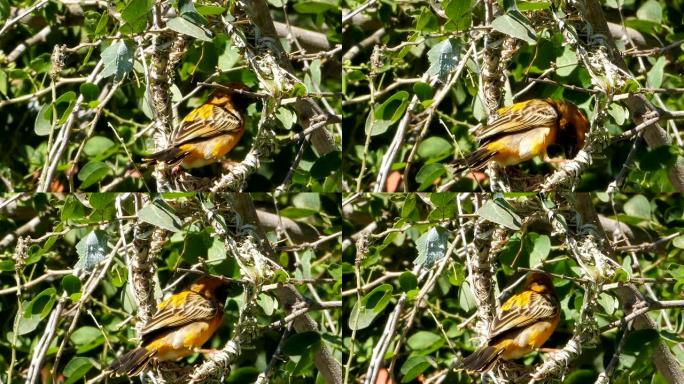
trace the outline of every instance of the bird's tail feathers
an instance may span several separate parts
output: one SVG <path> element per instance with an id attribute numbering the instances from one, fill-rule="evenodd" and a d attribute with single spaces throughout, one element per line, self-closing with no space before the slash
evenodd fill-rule
<path id="1" fill-rule="evenodd" d="M 476 170 L 484 168 L 489 160 L 497 154 L 491 151 L 486 148 L 480 148 L 470 153 L 463 158 L 458 159 L 451 164 L 450 167 L 453 173 L 459 173 L 467 169 Z"/>
<path id="2" fill-rule="evenodd" d="M 174 165 L 180 163 L 183 159 L 189 153 L 186 151 L 184 151 L 176 147 L 171 147 L 154 153 L 143 159 L 146 163 L 150 164 L 151 163 L 164 162 L 170 165 Z"/>
<path id="3" fill-rule="evenodd" d="M 149 350 L 143 347 L 139 347 L 125 354 L 111 364 L 108 369 L 113 372 L 114 375 L 118 376 L 126 374 L 129 376 L 135 376 L 141 373 L 149 363 L 154 354 L 155 350 Z"/>
<path id="4" fill-rule="evenodd" d="M 487 346 L 480 348 L 468 356 L 463 359 L 460 368 L 470 372 L 485 372 L 492 368 L 494 364 L 498 359 L 503 350 L 494 346 Z"/>

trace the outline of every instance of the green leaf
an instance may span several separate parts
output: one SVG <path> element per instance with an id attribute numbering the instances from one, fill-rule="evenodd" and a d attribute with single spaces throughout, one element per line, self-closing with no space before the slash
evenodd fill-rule
<path id="1" fill-rule="evenodd" d="M 631 216 L 646 219 L 650 219 L 651 215 L 651 206 L 649 200 L 644 196 L 639 194 L 631 197 L 624 205 L 624 209 L 625 213 Z"/>
<path id="2" fill-rule="evenodd" d="M 340 151 L 333 151 L 324 155 L 317 159 L 311 167 L 310 172 L 311 177 L 315 179 L 322 179 L 328 176 L 334 172 L 340 169 L 342 158 Z"/>
<path id="3" fill-rule="evenodd" d="M 125 42 L 123 40 L 114 42 L 102 52 L 102 59 L 104 63 L 104 67 L 100 75 L 103 77 L 108 77 L 114 75 L 115 79 L 119 80 L 133 68 L 133 61 L 134 49 Z"/>
<path id="4" fill-rule="evenodd" d="M 598 302 L 604 310 L 608 315 L 612 315 L 619 306 L 617 299 L 605 292 L 599 294 Z"/>
<path id="5" fill-rule="evenodd" d="M 294 4 L 293 6 L 296 12 L 300 14 L 321 14 L 330 11 L 339 10 L 338 6 L 339 7 L 335 1 L 304 1 L 300 1 Z"/>
<path id="6" fill-rule="evenodd" d="M 29 302 L 24 304 L 24 312 L 17 311 L 16 315 L 18 323 L 17 332 L 18 335 L 25 335 L 35 330 L 43 319 L 49 314 L 54 304 L 56 297 L 56 290 L 53 288 L 47 288 L 36 296 Z"/>
<path id="7" fill-rule="evenodd" d="M 682 265 L 672 262 L 674 263 L 670 263 L 665 266 L 665 271 L 666 271 L 674 278 L 683 282 L 684 282 L 684 265 Z"/>
<path id="8" fill-rule="evenodd" d="M 118 265 L 113 267 L 110 271 L 111 282 L 114 287 L 119 288 L 123 287 L 127 281 L 128 276 L 128 272 L 127 268 Z"/>
<path id="9" fill-rule="evenodd" d="M 617 125 L 623 125 L 628 117 L 628 112 L 625 108 L 620 105 L 616 103 L 611 103 L 608 112 L 610 116 L 614 119 Z"/>
<path id="10" fill-rule="evenodd" d="M 550 8 L 551 2 L 549 1 L 518 1 L 517 6 L 520 11 L 532 11 L 546 9 Z"/>
<path id="11" fill-rule="evenodd" d="M 222 14 L 225 10 L 225 8 L 217 5 L 205 4 L 195 4 L 196 8 L 199 14 L 205 16 L 218 15 Z"/>
<path id="12" fill-rule="evenodd" d="M 211 262 L 217 263 L 227 258 L 227 254 L 224 241 L 217 237 L 213 239 L 212 244 L 207 252 L 207 260 Z"/>
<path id="13" fill-rule="evenodd" d="M 17 335 L 25 335 L 35 330 L 41 322 L 41 318 L 39 314 L 29 314 L 28 316 L 24 316 L 21 312 L 17 312 L 16 317 L 18 318 Z"/>
<path id="14" fill-rule="evenodd" d="M 51 55 L 47 53 L 43 53 L 30 60 L 29 67 L 37 74 L 47 73 L 51 68 L 52 64 L 51 63 Z"/>
<path id="15" fill-rule="evenodd" d="M 296 333 L 288 337 L 283 344 L 281 352 L 288 356 L 301 356 L 312 348 L 318 346 L 321 340 L 321 336 L 318 332 L 310 331 L 308 332 Z"/>
<path id="16" fill-rule="evenodd" d="M 281 215 L 288 218 L 294 219 L 298 219 L 311 216 L 317 215 L 320 211 L 309 209 L 300 208 L 292 207 L 286 207 L 280 211 Z"/>
<path id="17" fill-rule="evenodd" d="M 626 256 L 623 260 L 622 266 L 622 270 L 627 274 L 627 278 L 628 280 L 632 278 L 633 274 L 632 265 L 630 256 Z"/>
<path id="18" fill-rule="evenodd" d="M 432 161 L 438 161 L 443 159 L 449 156 L 453 153 L 453 147 L 451 143 L 445 139 L 441 137 L 437 136 L 431 136 L 422 141 L 418 147 L 417 152 L 419 156 L 425 159 L 429 159 Z"/>
<path id="19" fill-rule="evenodd" d="M 409 94 L 405 91 L 399 91 L 390 97 L 375 109 L 374 113 L 367 118 L 365 130 L 366 134 L 373 136 L 379 135 L 387 131 L 390 126 L 398 121 L 403 115 L 408 105 Z"/>
<path id="20" fill-rule="evenodd" d="M 15 269 L 15 262 L 12 260 L 0 260 L 0 272 L 9 271 L 14 271 Z"/>
<path id="21" fill-rule="evenodd" d="M 407 359 L 402 365 L 400 371 L 403 376 L 401 380 L 401 383 L 411 382 L 412 381 L 426 370 L 430 365 L 426 357 L 424 356 L 412 356 Z"/>
<path id="22" fill-rule="evenodd" d="M 61 210 L 61 220 L 68 223 L 74 220 L 78 220 L 85 216 L 86 212 L 86 208 L 81 203 L 73 194 L 68 194 L 64 200 L 64 204 Z"/>
<path id="23" fill-rule="evenodd" d="M 582 384 L 591 383 L 596 380 L 597 374 L 593 370 L 587 369 L 575 369 L 568 374 L 562 384 Z"/>
<path id="24" fill-rule="evenodd" d="M 290 130 L 296 121 L 296 114 L 288 108 L 283 107 L 279 107 L 276 113 L 276 117 L 281 123 L 285 129 Z"/>
<path id="25" fill-rule="evenodd" d="M 432 332 L 426 331 L 419 331 L 412 335 L 408 338 L 407 343 L 410 348 L 414 350 L 436 350 L 444 344 L 444 339 L 440 336 Z"/>
<path id="26" fill-rule="evenodd" d="M 439 163 L 424 164 L 417 173 L 415 177 L 417 182 L 420 183 L 418 190 L 422 191 L 431 185 L 436 180 L 440 177 L 446 174 L 446 170 L 443 164 Z"/>
<path id="27" fill-rule="evenodd" d="M 409 271 L 404 271 L 399 277 L 399 281 L 400 287 L 403 292 L 407 292 L 413 290 L 417 288 L 417 277 L 413 273 Z"/>
<path id="28" fill-rule="evenodd" d="M 452 193 L 444 192 L 439 192 L 435 193 L 430 193 L 429 196 L 430 202 L 432 202 L 436 207 L 441 208 L 451 206 L 455 204 L 456 195 Z"/>
<path id="29" fill-rule="evenodd" d="M 0 23 L 2 23 L 9 17 L 10 13 L 10 4 L 8 0 L 0 0 Z"/>
<path id="30" fill-rule="evenodd" d="M 477 305 L 474 298 L 472 291 L 468 282 L 464 281 L 459 292 L 459 305 L 462 310 L 468 312 L 476 308 Z"/>
<path id="31" fill-rule="evenodd" d="M 101 136 L 93 136 L 88 140 L 84 146 L 83 151 L 86 155 L 91 156 L 96 156 L 101 154 L 107 151 L 116 145 L 111 139 Z"/>
<path id="32" fill-rule="evenodd" d="M 292 199 L 292 203 L 294 207 L 308 209 L 313 210 L 317 212 L 321 210 L 320 194 L 316 193 L 306 192 L 295 194 L 295 196 Z"/>
<path id="33" fill-rule="evenodd" d="M 534 267 L 541 264 L 550 254 L 551 246 L 550 238 L 546 235 L 537 235 L 533 240 L 533 246 L 532 250 L 529 255 L 529 266 Z"/>
<path id="34" fill-rule="evenodd" d="M 113 207 L 113 203 L 116 199 L 118 195 L 117 193 L 102 192 L 90 193 L 88 200 L 92 207 L 97 210 L 103 210 L 108 208 Z"/>
<path id="35" fill-rule="evenodd" d="M 568 76 L 577 68 L 578 62 L 578 58 L 576 54 L 572 49 L 570 45 L 566 45 L 562 55 L 556 58 L 556 64 L 557 68 L 556 72 L 559 76 L 564 77 Z"/>
<path id="36" fill-rule="evenodd" d="M 309 67 L 309 71 L 311 75 L 309 78 L 308 73 L 305 80 L 305 84 L 307 84 L 307 88 L 309 92 L 314 93 L 320 87 L 321 83 L 321 63 L 319 59 L 314 59 L 311 63 Z"/>
<path id="37" fill-rule="evenodd" d="M 7 73 L 7 72 L 0 70 L 0 94 L 7 96 L 9 80 Z M 0 0 L 0 2 L 2 1 L 4 0 Z"/>
<path id="38" fill-rule="evenodd" d="M 138 211 L 137 216 L 140 220 L 156 226 L 173 232 L 177 232 L 181 230 L 182 224 L 181 220 L 178 217 L 168 205 L 160 199 L 155 199 L 147 203 L 143 208 Z"/>
<path id="39" fill-rule="evenodd" d="M 76 244 L 76 249 L 79 259 L 73 268 L 76 270 L 84 270 L 88 272 L 92 272 L 96 265 L 105 259 L 110 250 L 110 249 L 107 243 L 108 239 L 107 233 L 105 231 L 97 229 L 90 232 Z"/>
<path id="40" fill-rule="evenodd" d="M 234 67 L 234 66 L 240 59 L 240 55 L 239 50 L 232 46 L 231 41 L 223 36 L 224 35 L 219 35 L 214 42 L 216 44 L 220 42 L 220 46 L 216 48 L 220 52 L 221 52 L 218 58 L 218 68 L 223 71 L 226 71 Z"/>
<path id="41" fill-rule="evenodd" d="M 278 307 L 278 303 L 276 299 L 264 293 L 260 293 L 257 298 L 257 303 L 262 309 L 267 316 L 271 316 Z"/>
<path id="42" fill-rule="evenodd" d="M 663 11 L 661 4 L 655 0 L 648 0 L 640 6 L 636 13 L 637 19 L 651 21 L 657 23 L 662 23 L 663 19 L 662 15 Z M 665 59 L 662 56 L 661 59 Z"/>
<path id="43" fill-rule="evenodd" d="M 76 93 L 72 91 L 68 91 L 61 95 L 55 100 L 54 104 L 57 108 L 58 112 L 62 111 L 57 123 L 60 124 L 64 124 L 68 118 L 75 105 L 76 97 Z M 60 105 L 62 104 L 68 104 L 65 108 Z"/>
<path id="44" fill-rule="evenodd" d="M 84 326 L 77 329 L 71 334 L 70 339 L 74 344 L 79 345 L 83 345 L 89 343 L 95 339 L 103 336 L 101 331 L 97 328 L 92 326 Z"/>
<path id="45" fill-rule="evenodd" d="M 416 30 L 424 33 L 428 33 L 437 31 L 439 27 L 439 22 L 432 10 L 427 7 L 424 7 L 421 12 L 417 19 L 416 24 Z"/>
<path id="46" fill-rule="evenodd" d="M 445 256 L 448 243 L 448 233 L 446 229 L 440 226 L 433 226 L 416 240 L 416 248 L 418 255 L 414 262 L 415 265 L 419 265 L 430 268 Z"/>
<path id="47" fill-rule="evenodd" d="M 464 30 L 470 26 L 473 13 L 472 10 L 473 2 L 470 0 L 446 0 L 443 4 L 443 8 L 446 15 L 450 22 L 458 32 Z"/>
<path id="48" fill-rule="evenodd" d="M 167 27 L 172 30 L 195 38 L 202 41 L 211 42 L 212 38 L 209 32 L 203 28 L 196 24 L 190 21 L 183 17 L 175 17 L 167 22 Z"/>
<path id="49" fill-rule="evenodd" d="M 87 374 L 89 370 L 93 368 L 93 364 L 91 359 L 83 357 L 74 357 L 68 362 L 64 368 L 63 373 L 67 379 L 64 384 L 72 384 L 78 381 Z"/>
<path id="50" fill-rule="evenodd" d="M 38 315 L 42 319 L 48 316 L 53 306 L 56 299 L 57 293 L 55 288 L 47 288 L 41 292 L 31 300 L 24 310 L 24 317 L 29 317 L 33 315 Z"/>
<path id="51" fill-rule="evenodd" d="M 639 352 L 645 351 L 648 347 L 653 345 L 660 338 L 658 331 L 654 329 L 642 329 L 640 330 L 634 330 L 629 333 L 623 349 L 626 353 L 630 353 Z"/>
<path id="52" fill-rule="evenodd" d="M 678 149 L 671 145 L 663 145 L 651 150 L 637 152 L 637 162 L 640 170 L 645 171 L 654 171 L 656 172 L 665 169 L 669 169 L 677 160 L 677 153 Z"/>
<path id="53" fill-rule="evenodd" d="M 388 305 L 392 295 L 393 287 L 388 284 L 382 284 L 363 296 L 361 300 L 355 303 L 349 316 L 348 325 L 351 330 L 359 330 L 364 329 L 369 326 L 372 322 L 384 309 Z"/>
<path id="54" fill-rule="evenodd" d="M 79 172 L 77 178 L 82 182 L 79 189 L 85 189 L 94 184 L 100 181 L 105 177 L 112 171 L 110 167 L 102 162 L 96 161 L 91 161 L 84 166 Z"/>
<path id="55" fill-rule="evenodd" d="M 180 15 L 188 20 L 193 23 L 200 25 L 208 25 L 208 20 L 201 15 L 195 7 L 194 0 L 178 0 L 178 7 L 180 11 Z"/>
<path id="56" fill-rule="evenodd" d="M 465 268 L 463 264 L 453 263 L 450 267 L 448 277 L 449 283 L 454 286 L 460 286 L 465 280 Z"/>
<path id="57" fill-rule="evenodd" d="M 483 205 L 476 213 L 479 216 L 487 220 L 511 229 L 517 230 L 521 228 L 521 219 L 511 208 L 493 200 L 488 200 Z"/>
<path id="58" fill-rule="evenodd" d="M 406 194 L 401 210 L 401 218 L 405 218 L 409 217 L 414 210 L 416 206 L 416 195 L 414 194 Z"/>
<path id="59" fill-rule="evenodd" d="M 126 21 L 127 27 L 131 29 L 126 32 L 137 33 L 143 32 L 147 24 L 147 15 L 151 9 L 154 3 L 154 0 L 131 0 L 123 10 L 121 13 L 121 18 Z"/>
<path id="60" fill-rule="evenodd" d="M 100 91 L 99 86 L 93 83 L 85 82 L 80 85 L 79 88 L 80 93 L 84 96 L 84 101 L 88 102 L 94 100 L 95 100 L 99 97 Z"/>
<path id="61" fill-rule="evenodd" d="M 666 59 L 663 55 L 656 60 L 656 61 L 652 68 L 648 71 L 646 85 L 650 88 L 660 88 L 662 84 L 664 74 L 664 70 L 666 63 Z"/>
<path id="62" fill-rule="evenodd" d="M 52 128 L 52 104 L 44 104 L 41 108 L 36 117 L 34 127 L 34 131 L 36 135 L 41 136 L 48 136 Z"/>
<path id="63" fill-rule="evenodd" d="M 71 300 L 75 301 L 79 299 L 81 295 L 80 291 L 81 289 L 81 282 L 79 278 L 73 275 L 65 275 L 62 279 L 61 284 L 62 288 L 69 296 Z"/>
<path id="64" fill-rule="evenodd" d="M 530 44 L 536 44 L 536 33 L 528 24 L 524 23 L 508 14 L 500 15 L 492 22 L 491 26 L 493 29 L 510 36 L 524 41 Z"/>
<path id="65" fill-rule="evenodd" d="M 95 29 L 93 38 L 95 38 L 103 36 L 107 31 L 107 27 L 109 18 L 109 14 L 107 10 L 104 10 L 99 18 L 96 26 Z"/>
<path id="66" fill-rule="evenodd" d="M 423 82 L 418 82 L 413 85 L 412 89 L 415 95 L 417 95 L 420 101 L 424 101 L 432 98 L 434 94 L 433 95 L 433 90 L 431 86 L 427 83 Z"/>
<path id="67" fill-rule="evenodd" d="M 684 249 L 684 235 L 682 235 L 674 238 L 672 244 L 676 247 L 682 249 Z"/>

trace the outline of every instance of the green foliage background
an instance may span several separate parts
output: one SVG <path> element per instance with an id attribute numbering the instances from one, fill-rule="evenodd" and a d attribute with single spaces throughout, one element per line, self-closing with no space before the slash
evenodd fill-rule
<path id="1" fill-rule="evenodd" d="M 446 0 L 439 3 L 446 16 L 440 18 L 428 2 L 383 1 L 348 25 L 343 35 L 343 45 L 350 48 L 384 28 L 375 44 L 363 46 L 356 56 L 344 62 L 343 83 L 345 98 L 343 105 L 345 130 L 344 141 L 345 179 L 350 190 L 356 190 L 356 181 L 366 157 L 366 170 L 360 184 L 362 192 L 373 188 L 382 158 L 387 152 L 400 120 L 413 96 L 418 96 L 419 103 L 391 169 L 407 179 L 409 191 L 434 190 L 455 178 L 443 165 L 476 149 L 476 143 L 470 130 L 486 119 L 486 113 L 478 95 L 482 64 L 482 36 L 490 33 L 484 26 L 484 3 L 471 0 Z M 523 22 L 495 26 L 501 34 L 491 40 L 491 44 L 507 36 L 520 37 L 518 50 L 505 68 L 509 82 L 502 91 L 506 106 L 513 102 L 512 96 L 532 83 L 530 79 L 540 77 L 546 70 L 552 70 L 546 78 L 557 84 L 538 83 L 514 101 L 536 98 L 560 98 L 574 102 L 590 119 L 596 112 L 596 95 L 564 88 L 559 85 L 596 89 L 589 74 L 571 47 L 563 38 L 549 11 L 550 1 L 498 1 L 499 6 L 506 11 L 502 18 L 519 15 Z M 628 67 L 640 86 L 646 88 L 681 88 L 684 56 L 681 41 L 684 31 L 682 3 L 654 0 L 601 1 L 606 18 L 620 31 L 624 27 L 645 40 L 634 44 L 639 51 L 672 45 L 668 50 L 639 57 L 625 55 Z M 681 133 L 670 124 L 663 124 L 672 137 L 678 136 L 672 146 L 649 150 L 642 140 L 622 191 L 674 191 L 667 177 L 667 170 L 681 155 Z M 622 141 L 611 145 L 595 157 L 592 165 L 582 176 L 578 191 L 604 190 L 619 173 L 632 146 L 632 141 Z M 473 42 L 478 52 L 476 64 L 472 55 L 465 65 L 464 72 L 438 107 L 425 136 L 419 136 L 438 87 L 443 87 L 446 76 L 458 66 Z M 634 127 L 623 101 L 617 100 L 608 107 L 608 116 L 600 124 L 611 137 Z M 655 94 L 645 91 L 646 96 L 654 105 L 675 110 L 684 110 L 684 99 L 679 91 Z M 549 174 L 555 168 L 537 159 L 518 166 L 533 175 Z M 477 183 L 464 175 L 457 175 L 453 191 L 481 190 Z M 569 9 L 569 3 L 562 3 L 560 16 L 568 16 L 567 24 L 584 25 Z M 441 80 L 434 88 L 420 78 L 426 73 L 439 76 Z M 410 171 L 406 175 L 406 161 L 415 145 L 418 151 Z M 634 50 L 634 46 L 615 37 L 618 47 L 624 52 Z M 631 82 L 623 89 L 615 89 L 616 94 L 637 91 L 637 83 Z M 373 103 L 369 99 L 371 81 L 377 96 Z M 360 5 L 363 1 L 348 1 L 351 10 Z M 587 34 L 579 29 L 579 40 L 586 43 Z M 367 133 L 371 133 L 366 151 Z M 521 11 L 510 10 L 516 6 Z"/>
<path id="2" fill-rule="evenodd" d="M 85 96 L 78 119 L 50 190 L 57 192 L 68 190 L 68 178 L 72 177 L 75 190 L 98 191 L 115 180 L 109 191 L 147 191 L 156 188 L 149 170 L 141 165 L 141 159 L 155 150 L 149 127 L 153 117 L 146 91 L 145 67 L 140 60 L 141 49 L 150 51 L 154 33 L 150 32 L 153 0 L 118 0 L 120 1 L 65 5 L 58 1 L 52 1 L 10 29 L 0 41 L 0 148 L 0 191 L 34 190 L 46 157 L 51 126 L 57 128 L 66 120 L 80 93 Z M 258 80 L 234 46 L 220 23 L 220 17 L 232 18 L 233 1 L 178 1 L 172 2 L 179 20 L 173 28 L 190 39 L 188 50 L 175 72 L 175 85 L 170 89 L 173 103 L 177 103 L 200 82 L 210 79 L 221 84 L 242 83 L 258 91 Z M 339 9 L 334 3 L 272 0 L 273 19 L 284 23 L 286 11 L 291 25 L 324 34 L 332 47 L 341 40 L 339 32 Z M 332 162 L 339 165 L 339 151 L 317 165 L 324 170 L 311 175 L 310 170 L 321 157 L 308 146 L 293 178 L 290 190 L 336 191 L 339 180 L 338 171 L 325 165 Z M 299 140 L 279 146 L 248 181 L 250 191 L 271 191 L 282 182 L 300 147 Z M 313 58 L 307 69 L 301 61 L 295 61 L 296 75 L 312 93 L 315 85 L 323 92 L 340 92 L 340 79 L 331 68 L 340 67 L 334 58 Z M 228 158 L 235 161 L 242 160 L 251 147 L 261 112 L 261 102 L 253 104 L 248 111 L 248 123 L 244 137 Z M 278 139 L 284 139 L 301 130 L 291 105 L 281 107 L 274 129 Z M 100 119 L 94 128 L 91 123 L 100 104 L 98 97 L 112 86 L 115 79 L 123 79 L 121 86 L 102 110 Z M 10 10 L 28 8 L 32 1 L 0 0 L 0 26 L 11 17 Z M 12 63 L 7 58 L 16 47 L 49 26 L 50 31 L 45 40 L 33 43 Z M 178 110 L 180 118 L 205 101 L 211 90 L 206 88 L 180 105 Z M 105 60 L 104 73 L 110 76 L 96 84 L 84 81 L 101 57 Z M 53 63 L 51 56 L 56 48 L 70 49 L 87 43 L 76 51 L 66 51 L 61 68 Z M 219 175 L 222 171 L 218 165 L 193 172 L 199 176 Z M 51 90 L 52 75 L 57 85 L 66 78 L 72 80 Z M 339 111 L 339 98 L 330 98 L 331 107 Z M 76 164 L 72 164 L 80 145 L 84 151 Z M 289 54 L 298 50 L 283 39 Z M 39 92 L 39 97 L 21 98 Z M 148 54 L 146 66 L 153 65 Z M 92 128 L 94 133 L 87 138 L 87 131 Z M 333 132 L 340 144 L 342 138 Z M 96 4 L 112 4 L 107 8 Z"/>
<path id="3" fill-rule="evenodd" d="M 388 335 L 391 341 L 382 366 L 391 370 L 395 382 L 424 382 L 446 372 L 459 356 L 466 356 L 478 346 L 474 329 L 476 308 L 468 282 L 469 268 L 464 249 L 472 243 L 474 222 L 479 217 L 485 217 L 512 228 L 504 246 L 495 257 L 497 293 L 525 274 L 525 269 L 543 262 L 544 270 L 566 278 L 554 277 L 554 283 L 562 309 L 560 324 L 545 346 L 549 348 L 562 348 L 577 327 L 589 326 L 577 322 L 584 298 L 582 286 L 570 279 L 582 276 L 581 269 L 558 234 L 554 234 L 542 218 L 530 221 L 531 212 L 519 209 L 537 198 L 533 195 L 507 195 L 500 209 L 475 209 L 473 196 L 448 193 L 396 194 L 364 194 L 347 205 L 344 220 L 344 233 L 356 238 L 370 223 L 378 224 L 370 231 L 368 247 L 357 254 L 357 242 L 352 242 L 343 252 L 344 346 L 348 359 L 351 346 L 351 377 L 360 377 L 366 374 L 373 351 L 384 333 L 390 315 L 405 294 L 405 302 L 394 332 Z M 622 266 L 615 274 L 616 282 L 638 277 L 669 278 L 669 283 L 651 283 L 652 296 L 639 284 L 639 291 L 652 300 L 681 300 L 684 283 L 684 200 L 681 195 L 611 195 L 591 194 L 591 199 L 606 230 L 617 262 Z M 647 312 L 659 331 L 643 330 L 629 332 L 611 383 L 666 383 L 651 361 L 655 341 L 661 341 L 668 346 L 680 364 L 684 366 L 684 312 L 681 308 Z M 591 383 L 604 370 L 614 353 L 623 331 L 614 328 L 601 331 L 594 343 L 584 345 L 581 356 L 572 362 L 563 383 Z M 415 302 L 426 281 L 412 271 L 416 263 L 430 267 L 429 259 L 444 253 L 452 242 L 461 236 L 461 230 L 466 238 L 456 245 L 455 251 L 434 286 L 421 303 Z M 625 311 L 614 290 L 608 289 L 601 293 L 593 316 L 599 327 L 621 319 L 632 310 Z M 443 382 L 454 383 L 480 382 L 464 374 L 451 371 Z M 650 243 L 670 235 L 674 236 L 652 248 L 638 249 L 633 252 L 618 247 Z M 543 353 L 537 352 L 517 361 L 529 368 L 542 362 Z M 567 203 L 557 207 L 567 217 L 575 214 L 572 206 Z M 354 290 L 358 286 L 366 286 L 360 294 L 361 307 Z M 360 281 L 357 286 L 354 266 L 357 259 Z M 612 232 L 619 221 L 622 232 Z M 358 325 L 354 336 L 353 327 L 358 313 Z M 413 322 L 410 328 L 406 324 L 413 316 Z"/>
<path id="4" fill-rule="evenodd" d="M 22 382 L 39 340 L 46 328 L 47 318 L 59 300 L 64 300 L 65 309 L 57 326 L 56 336 L 47 352 L 43 374 L 49 374 L 58 348 L 72 319 L 70 309 L 81 296 L 86 277 L 80 280 L 71 273 L 77 264 L 88 263 L 81 248 L 84 238 L 96 234 L 100 245 L 107 244 L 110 250 L 120 237 L 119 222 L 115 219 L 114 194 L 95 193 L 80 195 L 39 194 L 21 197 L 0 215 L 0 233 L 11 233 L 34 217 L 40 217 L 40 223 L 24 235 L 36 240 L 29 243 L 26 259 L 16 264 L 14 244 L 0 251 L 0 309 L 4 315 L 0 323 L 0 375 L 6 380 L 8 369 L 12 363 L 14 382 Z M 128 286 L 127 259 L 120 253 L 115 258 L 104 278 L 84 305 L 75 329 L 67 341 L 57 372 L 59 380 L 76 383 L 95 376 L 118 356 L 136 346 L 134 323 L 137 307 Z M 203 263 L 207 272 L 240 279 L 239 266 L 200 212 L 192 213 L 201 202 L 215 204 L 214 212 L 223 216 L 234 231 L 237 221 L 223 199 L 193 194 L 170 194 L 159 196 L 181 220 L 179 231 L 170 234 L 156 263 L 158 280 L 162 289 L 182 275 L 175 269 Z M 293 219 L 313 241 L 340 231 L 340 204 L 338 195 L 306 193 L 286 195 L 255 194 L 251 196 L 258 210 L 281 216 L 283 220 Z M 271 372 L 273 383 L 308 383 L 321 382 L 312 360 L 318 345 L 325 342 L 340 361 L 340 334 L 330 331 L 320 309 L 308 313 L 319 326 L 320 334 L 291 332 Z M 244 347 L 225 382 L 251 382 L 267 367 L 284 331 L 283 327 L 269 328 L 270 324 L 283 318 L 288 314 L 271 290 L 259 295 L 254 342 Z M 276 261 L 292 279 L 332 279 L 333 282 L 313 283 L 314 288 L 322 301 L 338 301 L 341 273 L 339 263 L 340 245 L 338 237 L 317 246 L 300 249 L 296 258 L 293 251 L 276 251 Z M 222 327 L 204 347 L 220 349 L 232 337 L 239 310 L 244 307 L 241 285 L 231 286 Z M 15 292 L 1 292 L 17 285 L 17 278 L 22 284 L 44 275 L 49 270 L 65 271 L 23 289 L 18 297 Z M 276 247 L 301 243 L 288 241 L 281 232 L 270 229 L 266 234 Z M 121 224 L 137 219 L 130 199 L 122 204 L 127 218 Z M 298 284 L 297 289 L 308 300 L 315 300 L 306 285 Z M 197 354 L 181 361 L 182 365 L 202 362 L 204 358 Z M 335 324 L 339 322 L 340 312 L 333 309 L 328 311 Z M 129 382 L 126 378 L 111 378 L 108 382 Z M 166 225 L 160 215 L 154 219 L 160 225 Z M 245 233 L 230 234 L 238 241 Z M 181 288 L 192 279 L 192 275 L 176 288 Z M 156 286 L 157 296 L 162 296 L 160 287 Z"/>

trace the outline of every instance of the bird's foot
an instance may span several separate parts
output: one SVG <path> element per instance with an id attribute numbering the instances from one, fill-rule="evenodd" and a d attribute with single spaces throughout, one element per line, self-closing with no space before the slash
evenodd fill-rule
<path id="1" fill-rule="evenodd" d="M 181 165 L 180 164 L 176 164 L 171 170 L 171 172 L 172 176 L 177 177 L 183 173 L 183 169 Z"/>

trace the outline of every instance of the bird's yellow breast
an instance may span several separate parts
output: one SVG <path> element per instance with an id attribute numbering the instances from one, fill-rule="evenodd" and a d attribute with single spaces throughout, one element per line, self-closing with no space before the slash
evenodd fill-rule
<path id="1" fill-rule="evenodd" d="M 545 155 L 547 147 L 555 141 L 555 130 L 547 128 L 537 128 L 528 131 L 504 136 L 487 144 L 486 146 L 487 150 L 496 154 L 492 160 L 503 166 L 509 166 L 518 164 L 531 159 L 536 156 Z"/>
<path id="2" fill-rule="evenodd" d="M 560 319 L 557 317 L 552 320 L 546 321 L 540 321 L 535 323 L 520 330 L 509 338 L 502 340 L 498 345 L 504 350 L 500 357 L 505 360 L 512 360 L 521 358 L 540 347 L 545 343 L 554 331 Z"/>
<path id="3" fill-rule="evenodd" d="M 222 323 L 222 312 L 213 319 L 209 321 L 198 321 L 181 327 L 173 331 L 160 336 L 146 346 L 146 349 L 156 351 L 154 357 L 162 361 L 176 360 L 191 355 L 195 349 L 200 347 L 210 339 Z"/>
<path id="4" fill-rule="evenodd" d="M 183 159 L 182 166 L 187 169 L 200 167 L 214 163 L 220 160 L 238 144 L 245 130 L 240 130 L 216 137 L 205 141 L 181 145 L 178 149 L 189 152 L 187 156 Z"/>

